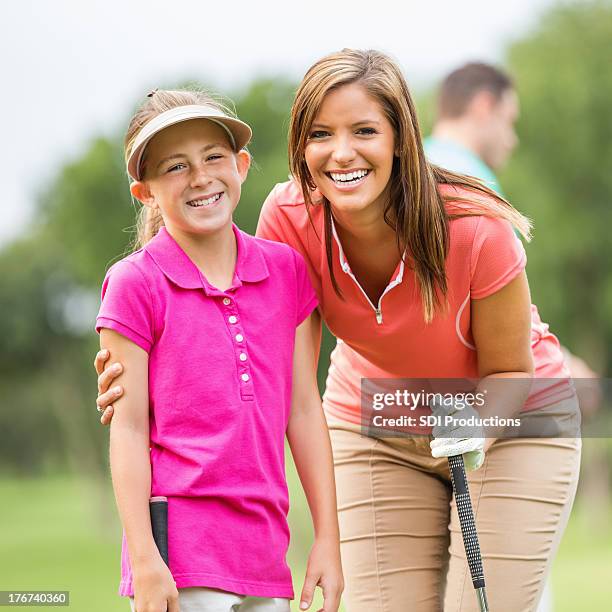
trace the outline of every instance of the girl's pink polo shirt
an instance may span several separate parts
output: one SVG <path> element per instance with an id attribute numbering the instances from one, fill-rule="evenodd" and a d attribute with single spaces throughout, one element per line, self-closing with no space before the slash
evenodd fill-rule
<path id="1" fill-rule="evenodd" d="M 143 248 L 113 265 L 105 277 L 96 329 L 111 328 L 129 339 L 149 353 L 149 382 L 152 496 L 168 496 L 169 564 L 178 588 L 204 586 L 259 597 L 293 597 L 291 577 L 285 558 L 289 540 L 287 521 L 288 499 L 284 467 L 284 440 L 291 404 L 293 352 L 296 328 L 318 304 L 303 259 L 289 246 L 249 236 L 234 226 L 238 250 L 233 284 L 225 293 L 211 286 L 165 228 Z M 124 538 L 120 595 L 133 595 L 132 575 Z"/>
<path id="2" fill-rule="evenodd" d="M 311 209 L 311 222 L 306 212 L 303 195 L 294 181 L 276 185 L 264 203 L 257 230 L 259 236 L 289 244 L 305 257 L 319 300 L 319 308 L 328 327 L 339 341 L 332 355 L 323 403 L 327 414 L 355 423 L 361 423 L 361 378 L 470 379 L 478 378 L 477 355 L 471 333 L 470 300 L 484 298 L 498 291 L 516 277 L 526 267 L 526 255 L 522 244 L 507 221 L 485 216 L 467 216 L 451 219 L 449 223 L 450 247 L 446 262 L 449 308 L 448 315 L 437 314 L 431 324 L 424 323 L 419 287 L 409 262 L 400 262 L 378 304 L 372 304 L 353 274 L 336 233 L 332 242 L 334 274 L 343 296 L 339 297 L 333 288 L 326 258 L 323 209 L 317 205 Z M 540 319 L 536 307 L 532 305 L 532 325 L 531 342 L 536 378 L 524 410 L 535 409 L 574 396 L 558 341 Z M 452 201 L 447 203 L 447 212 L 458 214 L 467 204 Z M 457 190 L 456 195 L 467 199 L 477 197 L 473 193 Z M 453 187 L 441 186 L 448 194 Z"/>

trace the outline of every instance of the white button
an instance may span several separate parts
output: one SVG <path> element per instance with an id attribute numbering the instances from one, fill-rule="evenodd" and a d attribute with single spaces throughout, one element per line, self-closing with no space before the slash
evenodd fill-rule
<path id="1" fill-rule="evenodd" d="M 240 342 L 244 341 L 242 340 L 244 339 L 242 334 L 237 334 L 235 337 L 236 341 Z"/>
<path id="2" fill-rule="evenodd" d="M 233 315 L 231 315 L 228 320 L 230 324 L 235 324 L 237 321 L 237 317 Z"/>
<path id="3" fill-rule="evenodd" d="M 241 375 L 241 379 L 245 382 L 247 382 L 250 378 L 248 374 L 245 373 Z"/>
<path id="4" fill-rule="evenodd" d="M 231 303 L 231 299 L 226 297 L 226 298 L 223 299 L 223 304 L 226 305 L 230 305 Z"/>
<path id="5" fill-rule="evenodd" d="M 239 359 L 242 361 L 246 361 L 247 359 L 247 355 L 245 353 L 241 353 L 239 356 Z"/>

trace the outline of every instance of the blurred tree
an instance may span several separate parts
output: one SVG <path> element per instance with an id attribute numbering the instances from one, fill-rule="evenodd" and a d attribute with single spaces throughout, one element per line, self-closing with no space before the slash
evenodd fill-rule
<path id="1" fill-rule="evenodd" d="M 608 1 L 566 3 L 554 8 L 543 17 L 538 27 L 526 37 L 512 44 L 509 50 L 510 69 L 515 78 L 522 106 L 518 130 L 521 145 L 501 180 L 514 205 L 535 221 L 535 241 L 527 247 L 534 302 L 540 307 L 543 317 L 572 350 L 586 358 L 604 374 L 612 370 L 612 277 L 609 272 L 609 262 L 612 257 L 612 242 L 609 228 L 612 224 L 612 71 L 609 66 L 612 55 L 612 4 Z"/>
<path id="2" fill-rule="evenodd" d="M 100 138 L 91 142 L 83 156 L 75 161 L 64 166 L 47 192 L 43 195 L 41 203 L 42 222 L 48 235 L 62 255 L 65 266 L 64 272 L 72 277 L 79 284 L 90 287 L 98 287 L 101 272 L 125 253 L 135 222 L 135 211 L 132 202 L 123 157 L 123 149 L 121 138 L 114 141 Z"/>
<path id="3" fill-rule="evenodd" d="M 247 232 L 254 233 L 262 204 L 275 183 L 286 180 L 288 175 L 287 148 L 287 131 L 290 108 L 294 93 L 295 85 L 283 78 L 254 80 L 247 90 L 235 97 L 238 115 L 253 128 L 253 140 L 248 147 L 253 157 L 252 166 L 244 186 L 240 204 L 236 212 L 236 220 L 238 225 Z"/>

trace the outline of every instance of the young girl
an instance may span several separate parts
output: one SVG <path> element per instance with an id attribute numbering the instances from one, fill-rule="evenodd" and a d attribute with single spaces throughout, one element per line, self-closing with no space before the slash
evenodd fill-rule
<path id="1" fill-rule="evenodd" d="M 284 471 L 284 435 L 288 440 L 312 513 L 316 539 L 309 560 L 301 607 L 308 608 L 316 585 L 323 587 L 326 612 L 337 611 L 342 585 L 331 448 L 316 386 L 311 315 L 317 303 L 302 257 L 288 246 L 248 236 L 231 223 L 251 159 L 244 149 L 251 136 L 250 128 L 204 94 L 186 91 L 156 91 L 130 121 L 124 151 L 133 194 L 144 206 L 139 225 L 139 249 L 111 267 L 103 283 L 101 308 L 96 323 L 102 346 L 124 365 L 120 378 L 124 393 L 110 431 L 110 462 L 117 503 L 124 530 L 120 595 L 133 596 L 131 607 L 139 612 L 204 610 L 287 611 L 293 594 L 290 572 L 285 560 L 289 539 L 287 523 L 288 497 Z M 169 568 L 164 564 L 152 537 L 148 500 L 152 496 L 168 497 Z"/>

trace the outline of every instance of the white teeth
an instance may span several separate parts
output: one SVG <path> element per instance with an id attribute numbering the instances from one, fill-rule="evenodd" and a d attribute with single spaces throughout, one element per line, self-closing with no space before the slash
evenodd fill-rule
<path id="1" fill-rule="evenodd" d="M 368 174 L 369 170 L 359 170 L 354 172 L 346 173 L 330 173 L 331 178 L 335 181 L 344 183 L 356 180 L 359 180 Z"/>
<path id="2" fill-rule="evenodd" d="M 223 193 L 220 193 L 205 200 L 193 200 L 186 203 L 190 206 L 195 207 L 209 206 L 220 199 Z"/>

